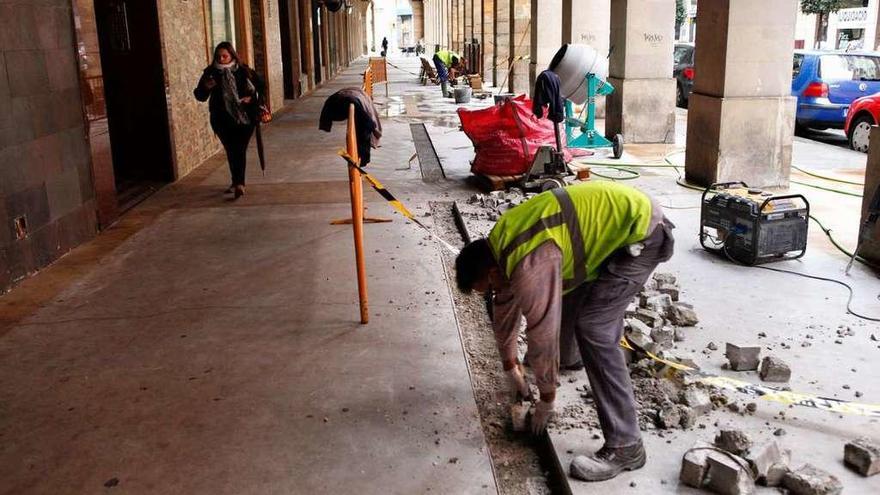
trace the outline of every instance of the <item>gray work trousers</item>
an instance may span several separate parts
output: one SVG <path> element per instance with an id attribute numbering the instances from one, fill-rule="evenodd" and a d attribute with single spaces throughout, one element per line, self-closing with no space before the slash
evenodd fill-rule
<path id="1" fill-rule="evenodd" d="M 624 248 L 615 252 L 602 268 L 598 279 L 586 283 L 564 296 L 560 334 L 560 362 L 562 366 L 578 363 L 578 349 L 589 380 L 606 447 L 627 447 L 639 442 L 641 438 L 633 389 L 624 355 L 619 343 L 623 334 L 625 310 L 640 291 L 658 264 L 672 257 L 674 241 L 671 231 L 674 226 L 665 218 L 643 242 L 645 248 L 638 257 L 633 257 Z"/>

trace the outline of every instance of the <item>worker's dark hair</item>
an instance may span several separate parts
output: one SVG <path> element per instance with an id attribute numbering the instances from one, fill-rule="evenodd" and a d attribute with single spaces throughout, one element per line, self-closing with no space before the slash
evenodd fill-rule
<path id="1" fill-rule="evenodd" d="M 481 279 L 488 276 L 489 269 L 496 264 L 492 251 L 487 239 L 483 238 L 467 244 L 456 258 L 456 280 L 459 290 L 467 294 L 471 292 L 476 282 Z"/>

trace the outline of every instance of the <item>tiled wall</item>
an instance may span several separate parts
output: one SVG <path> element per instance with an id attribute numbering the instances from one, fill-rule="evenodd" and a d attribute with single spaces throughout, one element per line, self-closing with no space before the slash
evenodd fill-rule
<path id="1" fill-rule="evenodd" d="M 92 237 L 96 231 L 94 199 L 90 169 L 89 151 L 85 138 L 70 4 L 68 0 L 0 0 L 0 293 L 10 288 L 13 282 L 47 265 L 75 246 Z M 27 228 L 25 237 L 16 238 L 15 218 L 24 218 Z"/>
<path id="2" fill-rule="evenodd" d="M 167 92 L 177 178 L 185 176 L 213 154 L 221 150 L 221 146 L 210 128 L 207 103 L 196 102 L 192 92 L 208 62 L 205 33 L 205 18 L 201 1 L 164 1 L 159 3 L 161 30 L 168 88 Z"/>

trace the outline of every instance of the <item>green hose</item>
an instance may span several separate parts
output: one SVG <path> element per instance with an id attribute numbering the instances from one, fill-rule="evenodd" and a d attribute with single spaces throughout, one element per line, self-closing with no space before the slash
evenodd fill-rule
<path id="1" fill-rule="evenodd" d="M 806 170 L 794 165 L 791 165 L 791 169 L 792 168 L 806 175 L 830 181 L 859 186 L 864 186 L 864 183 L 839 179 L 819 174 Z"/>

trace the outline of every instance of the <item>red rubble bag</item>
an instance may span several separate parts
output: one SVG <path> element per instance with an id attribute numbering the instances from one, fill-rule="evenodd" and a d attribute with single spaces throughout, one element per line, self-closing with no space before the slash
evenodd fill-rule
<path id="1" fill-rule="evenodd" d="M 471 166 L 471 172 L 475 174 L 494 175 L 514 175 L 526 173 L 531 167 L 536 151 L 540 146 L 549 145 L 555 148 L 555 135 L 552 122 L 546 118 L 537 118 L 532 111 L 532 101 L 525 95 L 521 95 L 488 108 L 477 110 L 469 110 L 461 108 L 457 110 L 463 130 L 474 145 L 476 156 Z M 564 147 L 563 152 L 566 163 L 571 160 L 571 154 Z"/>

